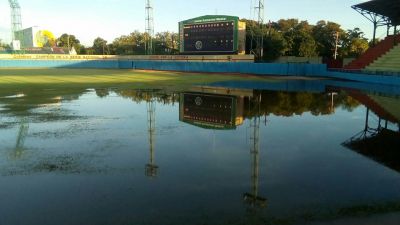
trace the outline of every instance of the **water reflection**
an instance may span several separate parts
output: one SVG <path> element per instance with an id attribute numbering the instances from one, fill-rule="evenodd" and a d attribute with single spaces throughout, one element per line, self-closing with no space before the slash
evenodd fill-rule
<path id="1" fill-rule="evenodd" d="M 200 127 L 212 129 L 236 129 L 236 127 L 242 125 L 244 120 L 244 106 L 245 98 L 249 99 L 253 97 L 253 90 L 239 90 L 223 89 L 207 87 L 200 87 L 196 88 L 192 88 L 189 92 L 180 93 L 180 107 L 179 114 L 180 121 L 195 125 Z"/>
<path id="2" fill-rule="evenodd" d="M 386 95 L 370 94 L 364 93 L 358 90 L 346 88 L 346 91 L 351 97 L 361 103 L 366 107 L 365 116 L 365 122 L 363 130 L 353 136 L 343 143 L 343 145 L 378 162 L 383 164 L 396 171 L 400 172 L 400 155 L 397 148 L 400 146 L 400 123 L 399 98 L 384 96 Z M 394 124 L 394 126 L 389 127 L 389 123 Z M 372 118 L 370 117 L 376 114 L 376 118 Z"/>
<path id="3" fill-rule="evenodd" d="M 267 200 L 259 195 L 259 184 L 260 170 L 259 166 L 260 160 L 259 156 L 260 150 L 260 116 L 254 116 L 254 118 L 250 119 L 250 153 L 252 157 L 252 167 L 251 169 L 252 173 L 251 177 L 252 183 L 251 182 L 252 187 L 252 191 L 243 195 L 244 201 L 253 209 L 258 207 L 265 208 Z M 251 99 L 253 107 L 252 111 L 258 111 L 258 115 L 260 115 L 261 109 L 261 105 L 262 97 L 260 93 Z"/>
<path id="4" fill-rule="evenodd" d="M 0 183 L 10 195 L 0 190 L 0 195 L 4 200 L 0 205 L 0 210 L 9 215 L 18 210 L 31 219 L 47 210 L 65 221 L 59 224 L 87 223 L 96 224 L 134 224 L 254 224 L 277 223 L 294 224 L 307 218 L 326 219 L 340 217 L 343 209 L 360 208 L 371 203 L 378 208 L 383 204 L 388 212 L 397 211 L 397 204 L 390 203 L 400 199 L 399 154 L 395 149 L 399 146 L 399 98 L 385 93 L 370 93 L 356 89 L 328 86 L 322 91 L 297 91 L 205 86 L 177 89 L 170 88 L 134 90 L 125 88 L 75 89 L 61 92 L 47 89 L 25 90 L 17 102 L 1 96 L 12 96 L 17 93 L 0 91 L 0 104 L 2 108 L 0 162 Z M 0 224 L 28 224 L 29 219 L 6 216 L 0 220 Z M 54 209 L 37 199 L 49 196 L 63 202 Z M 380 163 L 376 165 L 359 157 L 351 151 L 342 151 L 345 146 Z M 26 208 L 17 198 L 20 194 L 20 199 L 31 198 L 31 204 L 40 207 Z M 36 180 L 51 188 L 49 193 L 41 193 Z M 16 186 L 32 189 L 32 196 L 16 190 Z M 54 219 L 47 217 L 40 220 L 42 224 L 54 224 Z M 11 161 L 3 157 L 11 148 L 13 156 Z M 7 202 L 16 201 L 14 208 L 7 208 Z M 339 145 L 360 129 L 362 132 Z M 382 165 L 397 171 L 387 171 Z M 73 215 L 64 213 L 72 209 Z M 246 216 L 252 217 L 252 223 Z"/>
<path id="5" fill-rule="evenodd" d="M 149 96 L 147 100 L 146 101 L 148 130 L 149 140 L 149 146 L 150 152 L 149 150 L 150 157 L 149 162 L 146 166 L 145 172 L 146 176 L 151 177 L 156 177 L 158 172 L 159 167 L 155 164 L 155 155 L 154 157 L 155 151 L 154 146 L 155 142 L 154 138 L 156 130 L 156 103 L 153 94 L 155 92 L 150 90 L 147 94 Z"/>
<path id="6" fill-rule="evenodd" d="M 24 151 L 24 147 L 25 139 L 28 134 L 29 126 L 28 120 L 26 118 L 22 118 L 19 123 L 20 123 L 19 131 L 18 132 L 15 147 L 12 153 L 11 158 L 13 159 L 17 159 L 21 158 Z"/>

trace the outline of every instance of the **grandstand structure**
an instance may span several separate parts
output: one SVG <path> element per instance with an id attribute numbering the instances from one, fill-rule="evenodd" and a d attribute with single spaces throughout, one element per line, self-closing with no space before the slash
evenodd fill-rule
<path id="1" fill-rule="evenodd" d="M 379 58 L 372 63 L 366 67 L 366 70 L 370 72 L 381 73 L 395 73 L 400 72 L 400 45 L 397 45 L 382 57 Z"/>
<path id="2" fill-rule="evenodd" d="M 398 27 L 400 24 L 400 0 L 373 0 L 359 4 L 351 7 L 372 22 L 374 31 L 373 34 L 373 44 L 375 45 L 362 55 L 343 68 L 346 70 L 362 71 L 370 73 L 382 73 L 390 75 L 393 74 L 400 75 L 400 66 L 398 65 L 400 61 L 400 52 L 399 47 L 400 39 L 400 35 L 398 31 Z M 376 29 L 381 26 L 387 26 L 387 37 L 383 40 L 377 43 L 376 42 Z M 393 27 L 393 34 L 389 33 Z"/>

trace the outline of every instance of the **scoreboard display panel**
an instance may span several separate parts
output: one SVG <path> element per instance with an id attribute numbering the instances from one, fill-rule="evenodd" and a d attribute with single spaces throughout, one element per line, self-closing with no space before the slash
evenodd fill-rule
<path id="1" fill-rule="evenodd" d="M 180 53 L 185 54 L 204 54 L 202 55 L 211 54 L 244 54 L 245 46 L 245 22 L 241 22 L 238 17 L 217 15 L 213 16 L 207 16 L 199 17 L 184 21 L 179 23 L 180 47 Z"/>
<path id="2" fill-rule="evenodd" d="M 235 21 L 225 21 L 223 22 L 206 23 L 196 24 L 190 24 L 184 25 L 184 51 L 187 52 L 234 52 L 234 41 Z"/>
<path id="3" fill-rule="evenodd" d="M 216 95 L 212 94 L 196 93 L 182 93 L 180 97 L 180 120 L 194 125 L 202 126 L 211 128 L 222 129 L 234 129 L 236 126 L 236 112 L 237 98 L 234 96 Z"/>

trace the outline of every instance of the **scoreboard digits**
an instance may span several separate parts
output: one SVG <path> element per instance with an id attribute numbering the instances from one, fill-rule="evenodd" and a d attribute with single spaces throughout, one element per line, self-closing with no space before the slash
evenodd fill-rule
<path id="1" fill-rule="evenodd" d="M 197 24 L 185 24 L 183 28 L 184 47 L 184 51 L 189 53 L 202 52 L 206 53 L 219 52 L 235 52 L 234 43 L 235 21 L 224 21 L 222 22 L 217 22 Z"/>

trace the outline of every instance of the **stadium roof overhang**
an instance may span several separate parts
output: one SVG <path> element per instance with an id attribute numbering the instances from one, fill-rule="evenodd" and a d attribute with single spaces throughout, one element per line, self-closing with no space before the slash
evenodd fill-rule
<path id="1" fill-rule="evenodd" d="M 366 2 L 352 6 L 351 7 L 357 11 L 369 20 L 374 24 L 374 40 L 377 27 L 382 26 L 388 26 L 388 36 L 389 34 L 389 28 L 394 25 L 395 29 L 394 34 L 396 31 L 396 26 L 400 25 L 400 0 L 373 0 Z"/>
<path id="2" fill-rule="evenodd" d="M 386 25 L 393 26 L 400 25 L 400 0 L 374 0 L 358 4 L 351 7 L 356 10 L 364 16 L 371 21 L 375 23 L 376 22 L 378 26 Z"/>

